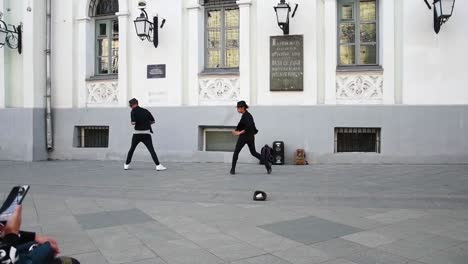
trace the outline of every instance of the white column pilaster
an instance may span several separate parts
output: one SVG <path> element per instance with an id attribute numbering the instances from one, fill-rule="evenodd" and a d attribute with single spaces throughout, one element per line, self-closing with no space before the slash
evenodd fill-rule
<path id="1" fill-rule="evenodd" d="M 119 63 L 118 86 L 118 91 L 119 93 L 118 98 L 119 102 L 119 106 L 125 106 L 127 105 L 129 89 L 129 80 L 128 76 L 129 72 L 128 43 L 128 39 L 129 29 L 128 27 L 129 23 L 129 17 L 130 15 L 128 9 L 127 2 L 128 1 L 124 0 L 119 2 L 119 6 L 120 10 L 117 14 L 119 21 Z"/>
<path id="2" fill-rule="evenodd" d="M 203 37 L 202 32 L 204 31 L 200 28 L 203 24 L 203 14 L 200 6 L 197 0 L 191 0 L 186 7 L 188 14 L 188 38 L 189 42 L 188 47 L 188 63 L 187 67 L 188 81 L 188 91 L 189 99 L 188 101 L 189 105 L 199 105 L 199 78 L 198 76 L 202 68 L 204 58 L 203 45 Z"/>
<path id="3" fill-rule="evenodd" d="M 404 64 L 403 57 L 403 39 L 404 25 L 405 25 L 404 21 L 404 17 L 403 0 L 394 0 L 394 8 L 395 42 L 395 59 L 394 63 L 395 67 L 395 81 L 394 85 L 395 89 L 395 104 L 403 104 L 403 75 L 404 67 L 403 69 Z"/>
<path id="4" fill-rule="evenodd" d="M 324 24 L 325 28 L 325 71 L 325 104 L 336 104 L 336 77 L 337 55 L 337 0 L 324 0 L 324 16 L 325 20 Z"/>
<path id="5" fill-rule="evenodd" d="M 5 47 L 1 48 L 0 49 L 0 108 L 4 108 L 5 106 L 5 94 L 6 93 L 5 86 L 5 57 L 4 55 Z M 1 0 L 0 3 L 0 12 L 4 13 L 3 8 L 3 0 Z"/>
<path id="6" fill-rule="evenodd" d="M 21 56 L 23 61 L 23 76 L 28 76 L 27 78 L 23 78 L 23 108 L 34 108 L 34 92 L 36 84 L 35 80 L 36 70 L 35 72 L 34 49 L 35 42 L 34 35 L 34 31 L 35 27 L 34 22 L 35 7 L 32 1 L 23 0 L 22 21 L 23 25 L 22 30 L 22 52 Z M 27 11 L 27 7 L 30 7 L 32 11 L 31 12 Z"/>
<path id="7" fill-rule="evenodd" d="M 317 1 L 316 4 L 317 12 L 317 16 L 315 20 L 317 25 L 316 28 L 317 61 L 317 104 L 324 104 L 325 102 L 325 59 L 325 38 L 324 40 L 325 32 L 325 21 L 324 1 Z"/>
<path id="8" fill-rule="evenodd" d="M 250 34 L 250 25 L 251 27 L 250 18 L 250 10 L 252 2 L 251 0 L 238 0 L 237 3 L 239 7 L 240 17 L 240 43 L 239 47 L 240 55 L 239 67 L 240 73 L 240 93 L 241 99 L 250 102 L 251 92 L 251 60 L 250 53 L 251 55 Z"/>
<path id="9" fill-rule="evenodd" d="M 23 0 L 22 20 L 23 26 L 22 33 L 22 54 L 17 56 L 23 61 L 22 67 L 23 75 L 28 77 L 23 78 L 23 107 L 28 108 L 44 108 L 45 104 L 46 70 L 45 71 L 46 59 L 45 49 L 46 47 L 46 17 L 45 2 Z M 12 52 L 17 52 L 17 49 Z"/>
<path id="10" fill-rule="evenodd" d="M 77 20 L 78 33 L 77 34 L 78 38 L 77 45 L 78 54 L 77 59 L 78 63 L 76 76 L 77 76 L 76 94 L 77 96 L 76 101 L 77 106 L 81 108 L 86 107 L 86 100 L 87 94 L 86 79 L 90 77 L 91 67 L 92 64 L 89 61 L 92 56 L 89 54 L 90 48 L 89 39 L 88 35 L 90 31 L 90 24 L 91 19 L 86 16 L 84 17 L 79 17 Z"/>
<path id="11" fill-rule="evenodd" d="M 383 104 L 395 104 L 395 32 L 395 5 L 394 0 L 380 0 L 379 13 L 380 17 L 379 21 L 380 25 L 379 27 L 381 32 L 379 37 L 381 45 L 380 46 L 380 58 L 382 59 L 381 64 L 384 70 L 383 83 Z"/>

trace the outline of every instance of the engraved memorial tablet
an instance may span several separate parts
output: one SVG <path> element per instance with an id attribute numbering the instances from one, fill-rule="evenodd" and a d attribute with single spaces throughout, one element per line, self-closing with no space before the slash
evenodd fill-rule
<path id="1" fill-rule="evenodd" d="M 303 35 L 285 35 L 283 36 L 270 36 L 270 91 L 303 91 Z"/>
<path id="2" fill-rule="evenodd" d="M 157 64 L 155 65 L 147 65 L 147 79 L 162 78 L 166 78 L 166 65 L 164 64 Z"/>

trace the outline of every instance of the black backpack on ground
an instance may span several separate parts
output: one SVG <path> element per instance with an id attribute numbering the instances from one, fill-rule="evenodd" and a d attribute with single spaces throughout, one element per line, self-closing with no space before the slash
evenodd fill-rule
<path id="1" fill-rule="evenodd" d="M 261 154 L 262 160 L 260 162 L 261 165 L 265 165 L 263 161 L 266 160 L 267 160 L 272 163 L 273 161 L 273 150 L 270 146 L 266 145 L 261 149 Z"/>

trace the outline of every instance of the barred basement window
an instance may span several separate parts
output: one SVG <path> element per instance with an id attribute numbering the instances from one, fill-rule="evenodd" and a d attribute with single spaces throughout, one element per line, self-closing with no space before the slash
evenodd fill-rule
<path id="1" fill-rule="evenodd" d="M 108 148 L 109 138 L 109 126 L 77 126 L 75 130 L 76 137 L 76 142 L 75 146 L 79 148 Z"/>
<path id="2" fill-rule="evenodd" d="M 381 133 L 381 128 L 335 128 L 335 153 L 354 152 L 367 152 L 380 153 Z"/>
<path id="3" fill-rule="evenodd" d="M 232 131 L 236 128 L 230 128 L 225 127 L 221 128 L 207 128 L 203 129 L 203 141 L 204 143 L 203 150 L 206 151 L 233 152 L 237 141 L 237 136 L 232 135 Z"/>

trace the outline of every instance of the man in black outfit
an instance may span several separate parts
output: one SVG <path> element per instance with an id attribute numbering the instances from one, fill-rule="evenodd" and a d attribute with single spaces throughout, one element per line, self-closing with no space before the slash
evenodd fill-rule
<path id="1" fill-rule="evenodd" d="M 156 154 L 153 146 L 151 134 L 153 133 L 151 125 L 155 123 L 155 120 L 151 113 L 146 109 L 139 107 L 137 99 L 133 98 L 129 102 L 130 107 L 132 108 L 131 115 L 131 122 L 135 130 L 132 139 L 132 144 L 127 156 L 126 162 L 123 169 L 128 170 L 132 159 L 133 154 L 138 144 L 142 141 L 149 151 L 156 166 L 156 171 L 163 171 L 167 169 L 160 163 Z"/>
<path id="2" fill-rule="evenodd" d="M 259 132 L 256 128 L 254 120 L 252 115 L 247 111 L 248 107 L 245 101 L 241 101 L 237 103 L 237 111 L 243 115 L 236 129 L 232 132 L 234 136 L 239 136 L 235 149 L 232 162 L 232 167 L 230 172 L 231 176 L 235 174 L 235 169 L 239 154 L 243 147 L 247 144 L 252 155 L 261 161 L 262 161 L 263 157 L 256 151 L 255 144 L 255 135 Z M 264 163 L 268 174 L 270 174 L 272 170 L 270 161 L 265 161 Z"/>

